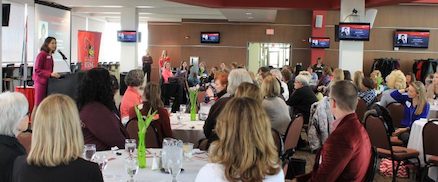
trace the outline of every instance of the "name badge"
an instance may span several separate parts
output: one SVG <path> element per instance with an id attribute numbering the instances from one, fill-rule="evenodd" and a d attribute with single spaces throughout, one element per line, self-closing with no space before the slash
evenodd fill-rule
<path id="1" fill-rule="evenodd" d="M 47 56 L 46 59 L 51 59 L 51 56 Z"/>

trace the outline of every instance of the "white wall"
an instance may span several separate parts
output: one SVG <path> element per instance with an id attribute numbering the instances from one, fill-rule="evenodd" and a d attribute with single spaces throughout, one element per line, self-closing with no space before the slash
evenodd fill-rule
<path id="1" fill-rule="evenodd" d="M 8 27 L 2 27 L 2 62 L 5 63 L 9 62 L 18 63 L 22 62 L 23 50 L 24 26 L 24 16 L 25 5 L 19 3 L 7 1 L 2 1 L 2 3 L 10 3 L 11 5 L 9 25 Z M 28 55 L 27 59 L 28 63 L 34 63 L 34 50 L 40 48 L 34 46 L 34 31 L 35 27 L 34 20 L 34 5 L 30 4 L 28 7 L 28 40 L 27 51 Z"/>

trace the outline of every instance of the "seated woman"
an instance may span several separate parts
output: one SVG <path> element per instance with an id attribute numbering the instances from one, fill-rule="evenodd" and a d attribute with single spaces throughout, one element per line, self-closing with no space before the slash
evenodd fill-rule
<path id="1" fill-rule="evenodd" d="M 426 99 L 426 90 L 422 82 L 416 81 L 409 85 L 407 90 L 407 94 L 402 94 L 404 90 L 399 91 L 395 91 L 391 93 L 391 97 L 395 99 L 398 102 L 404 105 L 405 107 L 403 120 L 401 122 L 402 128 L 398 128 L 392 135 L 398 136 L 400 140 L 402 140 L 406 145 L 408 141 L 410 129 L 414 121 L 415 121 L 421 118 L 427 118 L 429 111 L 430 106 Z"/>
<path id="2" fill-rule="evenodd" d="M 263 99 L 263 97 L 260 88 L 256 85 L 252 83 L 248 83 L 246 82 L 241 84 L 240 84 L 236 91 L 235 97 L 247 97 L 252 98 L 259 102 L 260 103 L 262 103 Z"/>
<path id="3" fill-rule="evenodd" d="M 21 145 L 17 139 L 18 134 L 26 130 L 28 126 L 29 118 L 27 117 L 28 109 L 28 102 L 26 98 L 23 94 L 16 92 L 6 92 L 0 94 L 0 115 L 2 118 L 0 122 L 0 181 L 4 182 L 8 182 L 12 181 L 12 172 L 14 160 L 19 156 L 26 154 L 25 148 Z"/>
<path id="4" fill-rule="evenodd" d="M 75 102 L 66 95 L 55 94 L 48 97 L 41 103 L 37 109 L 33 123 L 32 146 L 28 155 L 19 157 L 15 160 L 13 170 L 13 182 L 41 182 L 52 181 L 75 182 L 79 181 L 84 182 L 103 182 L 102 174 L 99 168 L 98 164 L 82 159 L 84 143 L 78 111 Z"/>
<path id="5" fill-rule="evenodd" d="M 399 70 L 393 70 L 386 78 L 387 86 L 387 90 L 383 91 L 382 94 L 381 101 L 380 99 L 379 105 L 385 107 L 389 104 L 393 102 L 395 102 L 397 101 L 393 99 L 390 94 L 395 91 L 398 90 L 402 90 L 406 89 L 406 78 L 403 72 Z"/>
<path id="6" fill-rule="evenodd" d="M 171 68 L 170 62 L 165 62 L 164 67 L 162 69 L 161 74 L 163 75 L 161 75 L 163 79 L 163 83 L 169 83 L 168 79 L 171 77 L 173 77 L 173 74 Z"/>
<path id="7" fill-rule="evenodd" d="M 284 181 L 284 175 L 281 166 L 281 162 L 278 157 L 278 153 L 271 132 L 271 125 L 267 116 L 259 102 L 250 98 L 234 98 L 227 103 L 222 113 L 218 118 L 216 131 L 220 139 L 213 143 L 209 155 L 210 162 L 201 168 L 196 178 L 195 182 L 214 181 L 258 181 L 273 182 Z"/>
<path id="8" fill-rule="evenodd" d="M 264 98 L 262 105 L 266 112 L 271 122 L 272 128 L 273 128 L 280 132 L 280 134 L 284 135 L 291 120 L 289 112 L 289 108 L 285 101 L 280 98 L 280 85 L 275 77 L 271 76 L 267 76 L 263 81 L 261 86 L 262 94 Z"/>
<path id="9" fill-rule="evenodd" d="M 292 107 L 294 115 L 295 114 L 301 113 L 303 116 L 305 124 L 306 123 L 308 123 L 310 115 L 310 109 L 312 104 L 318 101 L 314 93 L 310 87 L 309 85 L 310 75 L 308 76 L 302 75 L 298 75 L 295 79 L 294 83 L 295 91 L 287 102 L 288 105 Z"/>
<path id="10" fill-rule="evenodd" d="M 362 84 L 363 88 L 362 89 L 358 89 L 358 96 L 366 102 L 367 106 L 371 106 L 376 100 L 376 96 L 377 96 L 376 92 L 374 89 L 374 84 L 372 79 L 367 77 L 362 79 Z"/>
<path id="11" fill-rule="evenodd" d="M 430 84 L 427 88 L 427 99 L 428 101 L 432 101 L 438 99 L 438 73 L 435 73 L 433 76 L 432 84 Z"/>
<path id="12" fill-rule="evenodd" d="M 213 87 L 209 87 L 206 91 L 206 94 L 210 101 L 211 100 L 217 100 L 226 94 L 227 90 L 228 80 L 228 74 L 224 72 L 217 72 L 215 75 L 215 77 Z"/>
<path id="13" fill-rule="evenodd" d="M 134 70 L 129 71 L 127 75 L 124 80 L 127 86 L 128 86 L 125 92 L 121 101 L 120 112 L 122 120 L 122 123 L 125 125 L 131 118 L 135 118 L 136 116 L 135 112 L 134 107 L 138 105 L 142 102 L 141 92 L 140 87 L 142 86 L 144 78 L 144 74 L 142 70 L 138 69 L 134 69 Z"/>
<path id="14" fill-rule="evenodd" d="M 384 85 L 384 78 L 383 80 L 382 75 L 380 71 L 378 70 L 374 70 L 370 75 L 370 77 L 373 81 L 374 85 L 374 89 L 375 89 L 377 94 L 379 94 L 383 92 L 385 87 L 384 87 L 383 83 Z"/>
<path id="15" fill-rule="evenodd" d="M 283 99 L 286 100 L 288 100 L 290 95 L 289 92 L 290 94 L 287 83 L 284 82 L 284 79 L 282 75 L 280 70 L 278 69 L 271 69 L 270 72 L 272 75 L 272 76 L 276 77 L 280 85 L 280 94 L 281 94 Z"/>
<path id="16" fill-rule="evenodd" d="M 158 121 L 154 121 L 150 124 L 153 125 L 157 128 L 159 137 L 160 141 L 161 140 L 167 137 L 173 137 L 172 131 L 171 128 L 169 115 L 168 111 L 164 108 L 164 105 L 161 99 L 161 90 L 158 84 L 154 83 L 148 83 L 145 88 L 144 91 L 143 96 L 145 101 L 139 107 L 140 110 L 143 115 L 147 115 L 151 108 L 154 113 L 156 110 L 159 117 Z"/>
<path id="17" fill-rule="evenodd" d="M 187 62 L 183 61 L 181 64 L 180 69 L 179 67 L 175 76 L 178 77 L 184 78 L 187 79 L 188 73 L 188 69 L 189 71 L 188 67 Z"/>
<path id="18" fill-rule="evenodd" d="M 109 71 L 103 68 L 95 68 L 86 72 L 82 81 L 79 87 L 78 105 L 80 112 L 81 126 L 82 126 L 85 143 L 90 144 L 95 144 L 98 151 L 104 150 L 108 150 L 115 145 L 119 148 L 124 148 L 125 139 L 129 137 L 119 118 L 116 114 L 117 110 L 114 106 L 114 94 L 111 87 Z"/>

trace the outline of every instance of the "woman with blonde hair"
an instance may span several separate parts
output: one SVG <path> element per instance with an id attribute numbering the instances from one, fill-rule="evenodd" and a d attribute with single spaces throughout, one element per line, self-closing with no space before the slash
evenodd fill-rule
<path id="1" fill-rule="evenodd" d="M 264 98 L 263 103 L 262 101 L 262 106 L 265 110 L 272 124 L 273 128 L 280 132 L 280 134 L 284 135 L 291 120 L 289 112 L 289 108 L 285 101 L 280 98 L 280 85 L 277 80 L 274 76 L 267 76 L 263 81 L 261 87 L 262 94 Z"/>
<path id="2" fill-rule="evenodd" d="M 374 86 L 374 88 L 379 95 L 384 89 L 383 82 L 385 81 L 383 80 L 381 72 L 379 70 L 375 70 L 370 74 L 370 78 L 373 80 Z"/>
<path id="3" fill-rule="evenodd" d="M 245 82 L 245 83 L 240 84 L 236 91 L 235 97 L 247 97 L 252 98 L 261 103 L 263 99 L 263 97 L 260 88 L 256 85 L 252 83 Z"/>
<path id="4" fill-rule="evenodd" d="M 385 107 L 389 104 L 397 101 L 392 98 L 390 94 L 395 91 L 398 90 L 402 90 L 406 89 L 406 78 L 403 72 L 399 70 L 394 70 L 386 77 L 387 89 L 388 90 L 383 91 L 382 94 L 381 101 L 380 99 L 379 105 Z"/>
<path id="5" fill-rule="evenodd" d="M 159 65 L 160 67 L 159 66 L 160 70 L 163 66 L 164 68 L 165 63 L 170 62 L 170 58 L 167 53 L 167 50 L 163 50 L 160 58 L 159 59 Z"/>
<path id="6" fill-rule="evenodd" d="M 427 99 L 430 101 L 437 99 L 438 99 L 438 72 L 436 73 L 434 73 L 433 76 L 432 82 L 427 88 Z"/>
<path id="7" fill-rule="evenodd" d="M 80 124 L 79 113 L 76 105 L 72 99 L 67 96 L 58 94 L 55 94 L 48 97 L 41 103 L 37 109 L 33 123 L 32 143 L 30 153 L 26 156 L 22 156 L 17 158 L 14 164 L 13 175 L 13 181 L 20 182 L 67 181 L 66 182 L 82 181 L 86 182 L 103 181 L 102 175 L 98 165 L 95 163 L 87 161 L 81 158 L 83 150 L 84 141 Z"/>
<path id="8" fill-rule="evenodd" d="M 209 156 L 209 163 L 202 167 L 196 178 L 195 182 L 202 182 L 210 180 L 217 181 L 227 181 L 234 182 L 239 181 L 250 182 L 273 182 L 284 181 L 284 175 L 281 169 L 280 162 L 273 139 L 271 131 L 271 125 L 266 114 L 263 110 L 259 102 L 251 98 L 234 98 L 227 103 L 225 108 L 219 118 L 215 129 L 220 139 L 212 144 Z"/>
<path id="9" fill-rule="evenodd" d="M 333 72 L 333 80 L 331 81 L 337 81 L 344 80 L 345 76 L 344 77 L 344 73 L 342 69 L 336 68 Z"/>
<path id="10" fill-rule="evenodd" d="M 356 71 L 353 76 L 354 76 L 353 79 L 353 83 L 357 88 L 359 92 L 364 92 L 368 89 L 363 85 L 364 73 L 361 71 Z"/>
<path id="11" fill-rule="evenodd" d="M 403 90 L 398 91 L 394 91 L 389 95 L 395 100 L 405 106 L 404 117 L 401 123 L 402 128 L 398 128 L 392 135 L 398 136 L 400 140 L 402 140 L 406 145 L 408 141 L 410 129 L 413 123 L 421 118 L 427 118 L 429 111 L 430 106 L 426 98 L 426 91 L 425 87 L 423 83 L 419 81 L 415 81 L 410 84 L 407 90 L 407 95 L 402 93 L 406 92 Z"/>

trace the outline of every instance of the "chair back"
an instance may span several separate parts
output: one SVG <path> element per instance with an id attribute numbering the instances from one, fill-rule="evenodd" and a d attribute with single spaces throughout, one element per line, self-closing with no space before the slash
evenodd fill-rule
<path id="1" fill-rule="evenodd" d="M 280 158 L 281 155 L 282 157 L 284 146 L 283 141 L 281 135 L 278 131 L 273 128 L 271 130 L 274 142 L 277 148 L 277 150 Z"/>
<path id="2" fill-rule="evenodd" d="M 205 96 L 207 95 L 205 91 L 201 92 L 198 92 L 197 99 L 197 103 L 199 104 L 204 102 L 205 100 Z"/>
<path id="3" fill-rule="evenodd" d="M 368 109 L 368 107 L 366 103 L 363 99 L 359 98 L 358 97 L 358 102 L 357 107 L 355 113 L 356 111 L 356 115 L 357 115 L 359 120 L 361 121 L 365 120 L 363 118 L 365 113 Z"/>
<path id="4" fill-rule="evenodd" d="M 369 166 L 367 171 L 366 176 L 365 182 L 372 182 L 374 181 L 374 177 L 377 170 L 378 164 L 378 154 L 376 149 L 373 145 L 371 148 L 371 157 Z"/>
<path id="5" fill-rule="evenodd" d="M 291 149 L 295 149 L 297 146 L 300 136 L 304 121 L 303 117 L 300 113 L 299 115 L 296 115 L 295 119 L 291 122 L 289 124 L 288 128 L 286 132 L 284 143 L 284 149 L 287 151 Z"/>
<path id="6" fill-rule="evenodd" d="M 382 118 L 376 114 L 375 110 L 371 110 L 367 112 L 365 116 L 365 120 L 364 124 L 368 134 L 371 141 L 372 146 L 388 150 L 392 150 L 391 144 L 387 132 L 384 122 Z"/>
<path id="7" fill-rule="evenodd" d="M 394 102 L 387 105 L 387 110 L 388 110 L 392 120 L 394 128 L 400 128 L 401 126 L 401 122 L 404 116 L 404 106 L 402 104 L 395 102 Z"/>
<path id="8" fill-rule="evenodd" d="M 435 137 L 437 136 L 438 130 L 438 120 L 432 120 L 428 122 L 424 126 L 422 134 L 423 138 L 423 148 L 425 160 L 426 162 L 426 155 L 433 155 L 438 156 L 438 145 Z"/>
<path id="9" fill-rule="evenodd" d="M 31 132 L 22 132 L 24 133 L 20 133 L 17 137 L 17 139 L 21 145 L 25 148 L 27 154 L 28 153 L 29 153 L 31 148 L 32 134 Z"/>
<path id="10" fill-rule="evenodd" d="M 162 144 L 162 140 L 160 140 L 160 139 L 157 128 L 151 123 L 147 130 L 145 138 L 145 144 L 146 148 L 161 148 Z M 134 119 L 129 120 L 126 126 L 127 131 L 129 135 L 132 139 L 136 139 L 136 140 L 138 144 L 138 122 L 137 118 L 132 118 Z"/>

